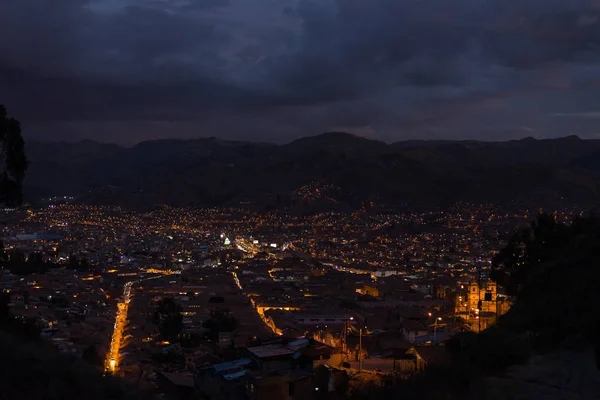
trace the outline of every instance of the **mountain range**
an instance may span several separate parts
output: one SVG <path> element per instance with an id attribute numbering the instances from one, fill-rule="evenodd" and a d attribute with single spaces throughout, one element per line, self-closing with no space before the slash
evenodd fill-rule
<path id="1" fill-rule="evenodd" d="M 345 133 L 331 132 L 300 139 L 284 145 L 221 140 L 214 138 L 145 141 L 129 148 L 86 140 L 79 142 L 27 142 L 26 147 L 30 167 L 23 186 L 26 200 L 31 201 L 53 196 L 75 196 L 82 202 L 143 206 L 156 204 L 199 205 L 269 204 L 274 207 L 296 207 L 305 203 L 318 204 L 318 208 L 356 206 L 365 202 L 401 206 L 446 206 L 460 201 L 541 206 L 571 205 L 594 206 L 600 199 L 600 140 L 583 140 L 576 136 L 539 140 L 532 138 L 503 142 L 457 141 L 404 141 L 389 144 Z M 303 196 L 299 193 L 317 192 L 320 196 Z"/>

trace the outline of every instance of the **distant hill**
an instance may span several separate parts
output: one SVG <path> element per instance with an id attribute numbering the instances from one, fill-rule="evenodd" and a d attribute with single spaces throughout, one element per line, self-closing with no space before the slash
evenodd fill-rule
<path id="1" fill-rule="evenodd" d="M 442 206 L 458 201 L 491 202 L 505 204 L 563 205 L 576 204 L 584 206 L 597 204 L 600 195 L 600 141 L 581 139 L 575 136 L 541 140 L 530 138 L 505 142 L 454 141 L 409 141 L 390 144 L 338 132 L 331 132 L 316 136 L 303 138 L 284 145 L 230 141 L 213 138 L 186 140 L 157 140 L 143 142 L 131 148 L 88 141 L 73 143 L 52 143 L 28 142 L 25 147 L 32 165 L 24 182 L 25 196 L 29 201 L 52 196 L 78 196 L 81 201 L 137 205 L 164 203 L 176 205 L 234 205 L 240 202 L 262 204 L 268 203 L 275 207 L 297 207 L 299 202 L 314 201 L 318 204 L 343 204 L 355 206 L 367 201 L 396 205 Z M 293 193 L 300 188 L 312 184 L 337 186 L 335 197 L 322 201 L 297 197 Z"/>
<path id="2" fill-rule="evenodd" d="M 342 132 L 328 132 L 321 135 L 301 138 L 294 141 L 287 145 L 282 146 L 283 150 L 298 154 L 303 153 L 330 153 L 354 155 L 354 156 L 363 155 L 374 155 L 394 152 L 394 149 L 382 142 L 365 138 Z"/>

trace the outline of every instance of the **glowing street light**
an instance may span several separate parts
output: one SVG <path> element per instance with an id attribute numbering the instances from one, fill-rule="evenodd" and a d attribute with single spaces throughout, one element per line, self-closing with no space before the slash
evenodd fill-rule
<path id="1" fill-rule="evenodd" d="M 437 341 L 437 327 L 439 326 L 443 326 L 443 324 L 439 324 L 438 321 L 440 322 L 442 321 L 442 317 L 437 317 L 439 318 L 436 318 L 433 325 L 434 327 L 434 332 L 433 345 L 435 345 Z M 431 313 L 430 314 L 431 316 Z"/>

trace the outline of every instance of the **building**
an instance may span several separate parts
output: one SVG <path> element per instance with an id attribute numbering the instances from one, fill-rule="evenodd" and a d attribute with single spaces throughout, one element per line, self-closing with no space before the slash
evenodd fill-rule
<path id="1" fill-rule="evenodd" d="M 287 347 L 281 344 L 270 344 L 256 347 L 252 347 L 247 349 L 258 368 L 262 374 L 268 374 L 279 369 L 287 369 L 290 365 L 290 360 L 294 352 Z"/>
<path id="2" fill-rule="evenodd" d="M 506 313 L 510 308 L 510 303 L 507 297 L 499 294 L 497 284 L 489 278 L 481 283 L 474 280 L 467 285 L 461 285 L 461 289 L 456 297 L 455 308 L 455 314 L 463 318 L 471 328 L 473 330 L 478 332 L 486 329 L 495 323 L 498 317 Z"/>
<path id="3" fill-rule="evenodd" d="M 379 297 L 379 292 L 377 288 L 373 286 L 365 285 L 361 288 L 355 289 L 358 294 L 371 296 L 372 297 Z"/>
<path id="4" fill-rule="evenodd" d="M 295 398 L 301 398 L 308 399 L 314 392 L 314 385 L 312 377 L 312 372 L 300 371 L 287 371 L 277 374 L 264 376 L 259 373 L 249 373 L 245 378 L 246 395 L 249 400 L 268 400 L 272 399 L 287 400 L 292 400 Z"/>
<path id="5" fill-rule="evenodd" d="M 412 320 L 406 320 L 402 322 L 403 328 L 403 333 L 404 337 L 409 343 L 415 343 L 418 337 L 428 335 L 429 329 L 425 325 L 418 321 Z"/>
<path id="6" fill-rule="evenodd" d="M 240 399 L 244 398 L 243 394 L 245 390 L 242 378 L 248 373 L 252 360 L 248 359 L 237 359 L 239 360 L 229 361 L 198 369 L 194 377 L 194 384 L 196 392 L 200 398 L 215 398 Z"/>
<path id="7" fill-rule="evenodd" d="M 449 362 L 449 357 L 448 352 L 444 346 L 414 346 L 409 349 L 406 354 L 414 357 L 414 362 L 415 372 L 420 372 L 431 366 L 438 366 L 446 364 Z"/>

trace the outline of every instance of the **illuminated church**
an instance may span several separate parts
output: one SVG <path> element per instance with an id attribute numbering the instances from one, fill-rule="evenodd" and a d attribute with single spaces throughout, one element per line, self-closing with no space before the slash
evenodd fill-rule
<path id="1" fill-rule="evenodd" d="M 510 308 L 510 304 L 507 297 L 499 294 L 498 295 L 497 284 L 488 278 L 487 280 L 480 282 L 473 280 L 467 285 L 461 285 L 461 288 L 456 298 L 455 309 L 455 315 L 462 318 L 469 325 L 473 331 L 477 332 L 486 329 L 495 323 L 498 317 L 506 313 Z"/>

